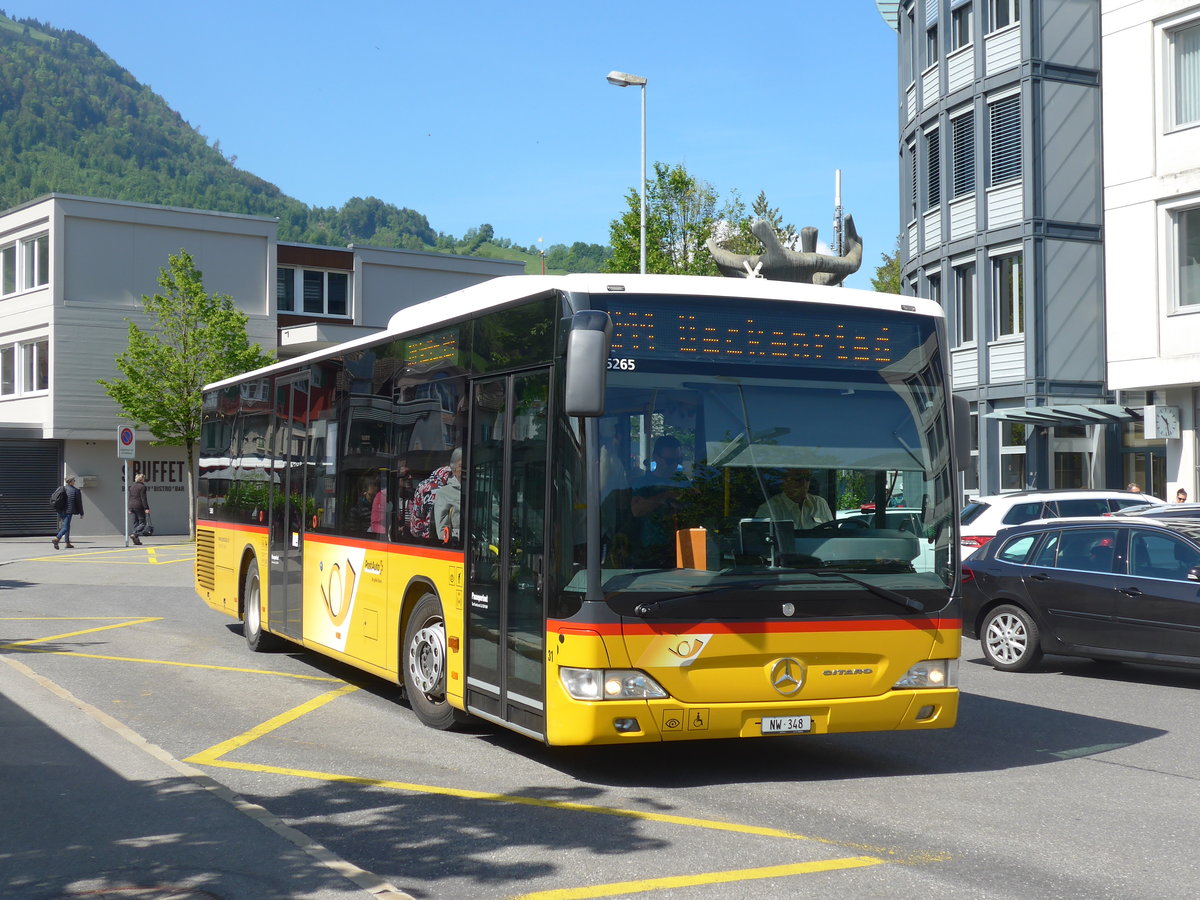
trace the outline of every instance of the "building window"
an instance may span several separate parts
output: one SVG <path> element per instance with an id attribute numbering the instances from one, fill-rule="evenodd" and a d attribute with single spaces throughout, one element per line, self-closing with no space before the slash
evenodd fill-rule
<path id="1" fill-rule="evenodd" d="M 32 394 L 49 391 L 49 346 L 48 337 L 35 340 L 0 345 L 0 396 L 8 397 Z"/>
<path id="2" fill-rule="evenodd" d="M 1180 210 L 1173 214 L 1176 238 L 1177 276 L 1177 307 L 1187 307 L 1200 305 L 1200 207 Z"/>
<path id="3" fill-rule="evenodd" d="M 295 270 L 281 267 L 277 269 L 276 297 L 278 311 L 295 311 Z"/>
<path id="4" fill-rule="evenodd" d="M 932 301 L 941 305 L 941 284 L 940 273 L 932 273 L 927 276 L 927 299 Z"/>
<path id="5" fill-rule="evenodd" d="M 926 210 L 937 208 L 940 202 L 940 138 L 938 128 L 934 129 L 926 133 L 927 173 Z"/>
<path id="6" fill-rule="evenodd" d="M 1200 122 L 1200 24 L 1194 24 L 1170 33 L 1171 60 L 1173 71 L 1173 126 L 1181 126 Z"/>
<path id="7" fill-rule="evenodd" d="M 995 336 L 1001 338 L 1023 335 L 1024 329 L 1022 254 L 1019 252 L 997 257 L 992 260 L 993 280 L 992 286 L 995 314 Z"/>
<path id="8" fill-rule="evenodd" d="M 951 49 L 957 49 L 972 44 L 972 15 L 973 7 L 972 0 L 958 0 L 951 12 Z"/>
<path id="9" fill-rule="evenodd" d="M 296 311 L 296 297 L 301 297 L 302 313 L 345 317 L 349 315 L 349 273 L 310 269 L 298 269 L 280 266 L 277 270 L 276 295 L 277 311 L 291 312 Z"/>
<path id="10" fill-rule="evenodd" d="M 1002 491 L 1012 491 L 1024 489 L 1026 480 L 1025 465 L 1026 461 L 1025 450 L 1025 424 L 1005 421 L 1000 423 L 1001 430 L 1000 463 L 1000 486 Z"/>
<path id="11" fill-rule="evenodd" d="M 976 339 L 974 317 L 975 291 L 975 264 L 971 262 L 954 268 L 954 280 L 956 323 L 956 345 L 961 346 L 975 343 Z"/>
<path id="12" fill-rule="evenodd" d="M 979 422 L 978 412 L 972 411 L 970 415 L 971 452 L 966 468 L 963 473 L 963 487 L 965 492 L 978 491 L 979 481 L 978 475 L 979 469 L 979 436 L 978 432 Z"/>
<path id="13" fill-rule="evenodd" d="M 16 377 L 16 348 L 12 345 L 0 346 L 0 396 L 10 396 L 15 394 L 17 390 Z"/>
<path id="14" fill-rule="evenodd" d="M 21 344 L 21 352 L 23 367 L 21 386 L 23 393 L 29 393 L 47 391 L 49 387 L 48 338 Z"/>
<path id="15" fill-rule="evenodd" d="M 24 271 L 22 282 L 23 288 L 28 289 L 46 285 L 48 281 L 49 259 L 49 241 L 48 234 L 43 234 L 38 236 L 21 240 Z"/>
<path id="16" fill-rule="evenodd" d="M 904 61 L 905 70 L 908 84 L 912 84 L 915 79 L 919 49 L 918 42 L 919 33 L 916 29 L 914 9 L 910 7 L 906 12 L 903 22 L 904 30 L 903 34 L 905 39 L 904 45 L 908 52 Z"/>
<path id="17" fill-rule="evenodd" d="M 918 192 L 917 188 L 918 180 L 918 170 L 916 148 L 915 144 L 909 143 L 907 146 L 910 162 L 910 212 L 909 221 L 915 221 L 917 217 L 917 202 Z"/>
<path id="18" fill-rule="evenodd" d="M 1014 94 L 990 104 L 989 111 L 991 152 L 990 157 L 990 184 L 994 186 L 1020 178 L 1022 173 L 1021 158 L 1020 94 Z"/>
<path id="19" fill-rule="evenodd" d="M 1019 22 L 1020 0 L 989 0 L 989 22 L 991 31 L 998 30 Z"/>
<path id="20" fill-rule="evenodd" d="M 20 240 L 0 247 L 0 296 L 15 293 L 18 289 L 27 290 L 47 285 L 49 278 L 49 234 L 43 234 Z"/>
<path id="21" fill-rule="evenodd" d="M 952 199 L 971 194 L 975 189 L 974 113 L 967 113 L 951 120 L 952 134 Z"/>
<path id="22" fill-rule="evenodd" d="M 936 24 L 926 30 L 925 55 L 925 67 L 929 68 L 937 64 L 938 58 L 938 29 Z"/>
<path id="23" fill-rule="evenodd" d="M 17 288 L 17 248 L 15 243 L 0 247 L 0 294 L 8 295 L 15 292 Z"/>

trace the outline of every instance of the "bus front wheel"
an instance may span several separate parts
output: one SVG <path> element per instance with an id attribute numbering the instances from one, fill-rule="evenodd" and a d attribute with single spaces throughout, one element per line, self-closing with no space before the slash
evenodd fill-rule
<path id="1" fill-rule="evenodd" d="M 445 622 L 439 600 L 433 594 L 425 594 L 417 603 L 409 619 L 405 634 L 402 663 L 405 691 L 414 712 L 423 724 L 441 730 L 450 729 L 465 717 L 449 703 L 446 696 L 447 664 L 447 648 Z"/>
<path id="2" fill-rule="evenodd" d="M 250 649 L 256 652 L 267 652 L 277 648 L 282 643 L 276 638 L 262 630 L 262 604 L 260 579 L 256 560 L 252 559 L 246 572 L 243 584 L 243 634 Z"/>

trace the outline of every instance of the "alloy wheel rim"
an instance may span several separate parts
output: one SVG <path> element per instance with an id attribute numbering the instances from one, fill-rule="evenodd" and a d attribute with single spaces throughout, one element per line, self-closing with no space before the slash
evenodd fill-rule
<path id="1" fill-rule="evenodd" d="M 1027 652 L 1029 636 L 1024 624 L 1019 617 L 1007 614 L 995 617 L 988 626 L 987 643 L 988 649 L 994 658 L 1004 663 L 1010 664 L 1017 661 Z"/>
<path id="2" fill-rule="evenodd" d="M 415 685 L 427 696 L 441 693 L 441 686 L 444 682 L 446 653 L 445 629 L 441 620 L 428 623 L 416 632 L 409 649 L 409 670 Z"/>

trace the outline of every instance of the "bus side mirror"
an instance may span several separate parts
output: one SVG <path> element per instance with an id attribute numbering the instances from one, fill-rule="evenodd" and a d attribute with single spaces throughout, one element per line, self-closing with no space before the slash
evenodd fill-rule
<path id="1" fill-rule="evenodd" d="M 952 393 L 952 423 L 956 462 L 958 471 L 965 471 L 968 467 L 971 454 L 971 418 L 969 401 L 964 397 Z"/>
<path id="2" fill-rule="evenodd" d="M 567 416 L 595 417 L 603 415 L 605 406 L 606 371 L 613 325 L 607 313 L 596 310 L 586 310 L 573 314 L 567 344 L 564 406 Z"/>

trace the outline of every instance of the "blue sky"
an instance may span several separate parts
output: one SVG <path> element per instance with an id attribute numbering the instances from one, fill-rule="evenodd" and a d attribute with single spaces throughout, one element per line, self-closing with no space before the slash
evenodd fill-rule
<path id="1" fill-rule="evenodd" d="M 344 4 L 210 0 L 205 4 L 138 0 L 0 0 L 6 14 L 80 32 L 157 93 L 237 164 L 307 204 L 337 207 L 353 196 L 372 196 L 425 213 L 434 229 L 458 235 L 485 222 L 519 245 L 609 241 L 609 227 L 640 174 L 640 99 L 637 89 L 610 86 L 604 76 L 614 69 L 647 77 L 647 162 L 681 163 L 725 197 L 735 188 L 749 205 L 762 189 L 787 223 L 818 226 L 822 242 L 830 240 L 836 169 L 842 169 L 842 202 L 866 241 L 863 268 L 846 283 L 866 288 L 883 252 L 892 252 L 898 232 L 896 39 L 870 0 L 763 2 L 743 6 L 710 0 L 535 4 L 350 0 Z"/>

